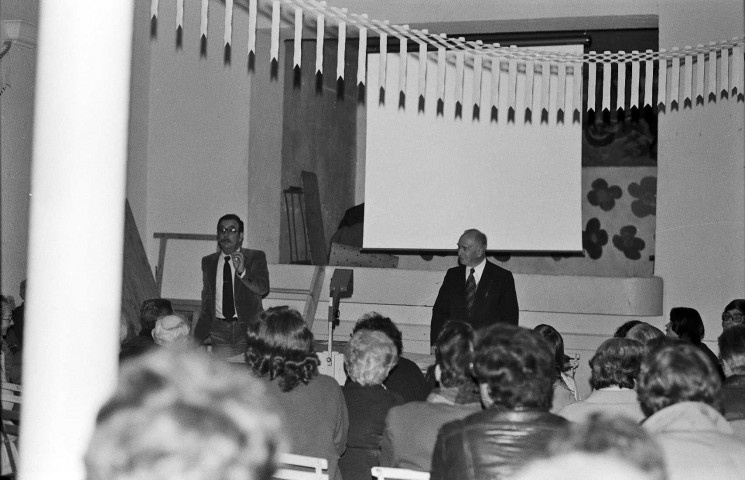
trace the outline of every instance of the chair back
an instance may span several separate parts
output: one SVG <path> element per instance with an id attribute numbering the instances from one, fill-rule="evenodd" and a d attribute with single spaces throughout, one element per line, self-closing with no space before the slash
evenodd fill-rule
<path id="1" fill-rule="evenodd" d="M 285 453 L 282 453 L 278 455 L 279 467 L 271 478 L 279 480 L 328 480 L 328 460 L 324 458 Z"/>
<path id="2" fill-rule="evenodd" d="M 372 476 L 379 480 L 393 479 L 400 480 L 429 480 L 430 476 L 430 472 L 425 472 L 406 469 L 376 466 L 371 469 Z"/>

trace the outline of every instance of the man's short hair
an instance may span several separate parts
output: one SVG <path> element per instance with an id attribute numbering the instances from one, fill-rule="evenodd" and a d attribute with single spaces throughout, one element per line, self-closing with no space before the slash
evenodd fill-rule
<path id="1" fill-rule="evenodd" d="M 144 300 L 141 307 L 139 321 L 140 319 L 141 328 L 147 332 L 151 331 L 155 326 L 156 321 L 163 316 L 170 315 L 174 313 L 170 300 L 159 298 Z"/>
<path id="2" fill-rule="evenodd" d="M 467 385 L 475 385 L 470 375 L 470 363 L 473 351 L 474 331 L 470 325 L 462 322 L 454 321 L 448 321 L 439 334 L 435 343 L 435 362 L 441 369 L 440 384 L 446 388 L 459 387 Z"/>
<path id="3" fill-rule="evenodd" d="M 397 363 L 396 347 L 391 339 L 385 334 L 379 331 L 367 330 L 363 329 L 355 332 L 346 347 L 344 355 L 344 363 L 350 378 L 361 385 L 379 385 L 383 383 L 389 373 Z"/>
<path id="4" fill-rule="evenodd" d="M 639 372 L 644 350 L 640 342 L 626 338 L 610 338 L 603 342 L 589 362 L 591 373 L 590 384 L 594 390 L 615 386 L 632 390 L 635 386 L 635 380 Z"/>
<path id="5" fill-rule="evenodd" d="M 664 408 L 677 403 L 689 401 L 705 403 L 721 411 L 721 380 L 717 368 L 707 356 L 698 347 L 682 340 L 662 342 L 660 346 L 649 353 L 642 362 L 637 384 L 637 391 L 642 411 L 648 416 Z"/>
<path id="6" fill-rule="evenodd" d="M 190 344 L 192 340 L 190 336 L 190 323 L 184 316 L 177 314 L 171 314 L 158 319 L 152 332 L 152 336 L 155 343 L 162 346 L 186 346 Z"/>
<path id="7" fill-rule="evenodd" d="M 664 333 L 656 327 L 645 322 L 639 322 L 628 331 L 625 338 L 639 341 L 643 346 L 653 340 L 664 336 Z"/>
<path id="8" fill-rule="evenodd" d="M 242 220 L 235 214 L 229 213 L 231 214 L 226 214 L 224 215 L 218 220 L 216 228 L 219 228 L 221 222 L 225 220 L 233 220 L 237 222 L 238 224 L 238 232 L 243 234 L 244 230 L 244 224 Z"/>
<path id="9" fill-rule="evenodd" d="M 115 392 L 98 413 L 95 429 L 85 457 L 88 480 L 120 480 L 138 478 L 165 480 L 264 480 L 269 479 L 275 468 L 277 451 L 284 442 L 278 413 L 268 404 L 263 384 L 235 366 L 213 359 L 201 352 L 158 349 L 133 360 L 123 366 Z"/>
<path id="10" fill-rule="evenodd" d="M 384 316 L 377 312 L 369 312 L 360 317 L 353 328 L 353 334 L 362 329 L 381 332 L 387 335 L 394 343 L 397 349 L 398 355 L 401 355 L 403 350 L 402 337 L 402 333 L 395 324 L 389 317 Z"/>
<path id="11" fill-rule="evenodd" d="M 661 447 L 648 432 L 635 421 L 623 416 L 608 416 L 598 413 L 592 413 L 584 423 L 575 423 L 569 422 L 565 427 L 554 434 L 547 447 L 548 455 L 554 457 L 578 452 L 611 457 L 626 462 L 648 475 L 650 479 L 665 480 L 667 477 L 664 453 Z"/>
<path id="12" fill-rule="evenodd" d="M 733 374 L 745 374 L 745 325 L 739 324 L 730 327 L 724 330 L 718 339 L 718 343 L 721 360 Z"/>
<path id="13" fill-rule="evenodd" d="M 476 229 L 468 229 L 464 231 L 463 235 L 473 236 L 474 240 L 485 250 L 487 249 L 487 236 L 482 232 Z"/>
<path id="14" fill-rule="evenodd" d="M 681 338 L 689 341 L 693 343 L 698 343 L 703 339 L 705 332 L 703 321 L 698 311 L 692 308 L 686 307 L 676 307 L 671 309 L 670 314 L 671 329 Z"/>
<path id="15" fill-rule="evenodd" d="M 553 386 L 556 376 L 553 355 L 545 341 L 536 332 L 520 327 L 503 324 L 495 324 L 481 331 L 474 351 L 473 372 L 480 383 L 487 385 L 492 401 L 509 409 L 521 407 L 530 407 L 548 410 L 552 406 Z"/>

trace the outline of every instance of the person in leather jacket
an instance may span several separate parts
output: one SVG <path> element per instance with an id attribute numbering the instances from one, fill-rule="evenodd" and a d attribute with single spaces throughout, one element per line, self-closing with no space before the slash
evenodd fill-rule
<path id="1" fill-rule="evenodd" d="M 478 381 L 482 400 L 486 409 L 460 420 L 445 424 L 439 432 L 432 459 L 431 480 L 452 479 L 480 480 L 506 478 L 532 458 L 544 454 L 550 437 L 567 424 L 566 420 L 549 412 L 552 402 L 555 371 L 553 355 L 545 341 L 536 333 L 525 328 L 504 324 L 496 324 L 482 331 L 474 352 L 473 373 Z"/>

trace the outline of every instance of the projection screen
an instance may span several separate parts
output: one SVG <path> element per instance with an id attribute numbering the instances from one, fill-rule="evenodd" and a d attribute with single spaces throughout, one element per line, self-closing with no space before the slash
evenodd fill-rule
<path id="1" fill-rule="evenodd" d="M 453 250 L 460 234 L 467 228 L 478 228 L 488 235 L 490 250 L 533 251 L 580 251 L 582 247 L 581 200 L 581 122 L 573 122 L 573 112 L 565 113 L 563 123 L 556 120 L 556 74 L 550 75 L 551 89 L 547 121 L 541 121 L 540 94 L 533 95 L 532 122 L 526 122 L 524 68 L 517 75 L 514 119 L 508 118 L 508 100 L 505 87 L 500 88 L 499 103 L 496 118 L 492 118 L 490 62 L 484 61 L 481 77 L 479 118 L 474 118 L 473 69 L 467 62 L 464 72 L 462 117 L 456 119 L 455 82 L 456 66 L 450 54 L 445 75 L 445 97 L 442 113 L 437 113 L 437 53 L 429 52 L 426 73 L 426 93 L 422 112 L 418 92 L 418 53 L 408 53 L 406 65 L 405 107 L 399 108 L 399 53 L 387 54 L 384 103 L 380 103 L 379 54 L 368 54 L 365 180 L 365 216 L 363 249 Z M 541 92 L 543 78 L 540 70 L 536 68 L 532 92 Z M 499 85 L 506 86 L 508 81 L 508 62 L 502 61 Z M 582 53 L 581 46 L 535 47 Z M 565 94 L 571 99 L 574 84 L 567 73 Z"/>

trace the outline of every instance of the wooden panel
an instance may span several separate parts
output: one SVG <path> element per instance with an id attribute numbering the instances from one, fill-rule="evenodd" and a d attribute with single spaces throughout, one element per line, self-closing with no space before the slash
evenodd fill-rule
<path id="1" fill-rule="evenodd" d="M 122 290 L 122 311 L 134 326 L 135 330 L 139 330 L 139 311 L 142 303 L 145 299 L 160 297 L 146 253 L 140 236 L 128 201 L 125 201 L 125 217 Z"/>
<path id="2" fill-rule="evenodd" d="M 305 218 L 312 263 L 315 265 L 326 265 L 328 257 L 326 246 L 326 239 L 324 233 L 320 196 L 316 174 L 311 172 L 302 171 L 301 176 L 302 178 L 305 208 Z"/>

